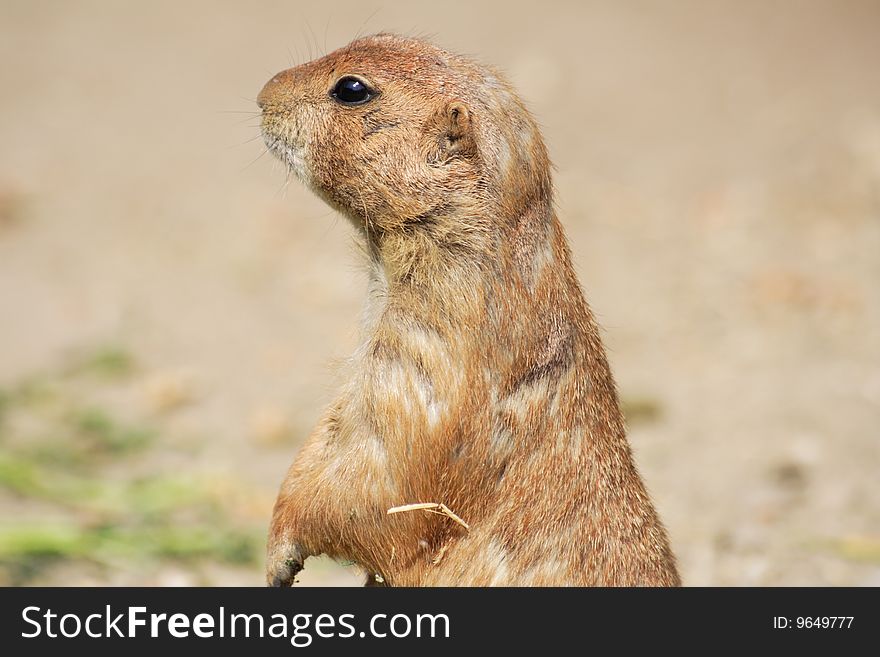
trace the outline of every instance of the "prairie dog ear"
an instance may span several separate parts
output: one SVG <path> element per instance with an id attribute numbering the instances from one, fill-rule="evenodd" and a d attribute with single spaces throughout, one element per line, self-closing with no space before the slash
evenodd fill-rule
<path id="1" fill-rule="evenodd" d="M 433 123 L 436 133 L 438 145 L 438 151 L 436 160 L 443 162 L 455 158 L 473 158 L 477 153 L 475 136 L 470 111 L 465 103 L 459 100 L 452 100 L 435 115 Z"/>

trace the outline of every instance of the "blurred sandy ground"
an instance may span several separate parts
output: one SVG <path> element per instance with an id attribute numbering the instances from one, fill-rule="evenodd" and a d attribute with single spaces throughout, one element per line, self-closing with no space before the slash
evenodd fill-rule
<path id="1" fill-rule="evenodd" d="M 155 417 L 162 435 L 148 467 L 229 475 L 253 493 L 253 522 L 265 524 L 285 468 L 333 391 L 333 363 L 352 349 L 364 285 L 347 224 L 261 155 L 252 100 L 271 73 L 347 43 L 355 34 L 388 30 L 430 35 L 447 48 L 473 54 L 506 70 L 538 117 L 557 168 L 558 205 L 588 297 L 602 322 L 619 386 L 634 411 L 630 434 L 639 464 L 671 533 L 686 584 L 697 585 L 880 585 L 880 107 L 880 2 L 361 2 L 4 2 L 0 14 L 0 387 L 53 367 L 74 352 L 103 344 L 124 345 L 141 364 L 136 379 L 102 394 L 101 403 L 123 417 Z M 122 563 L 78 578 L 76 566 L 48 571 L 38 583 L 189 583 L 186 566 L 135 568 Z M 261 584 L 260 563 L 250 568 L 204 570 L 198 582 Z M 41 509 L 13 495 L 0 494 L 0 514 L 40 516 Z M 173 451 L 181 435 L 203 446 L 192 459 Z M 344 582 L 349 575 L 323 566 L 311 582 Z"/>

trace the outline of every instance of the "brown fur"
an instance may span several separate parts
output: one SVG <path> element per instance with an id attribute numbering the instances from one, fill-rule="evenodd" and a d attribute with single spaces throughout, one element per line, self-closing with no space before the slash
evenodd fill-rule
<path id="1" fill-rule="evenodd" d="M 355 562 L 390 585 L 677 585 L 679 580 L 669 542 L 633 463 L 614 384 L 595 323 L 576 279 L 563 229 L 554 212 L 549 158 L 536 124 L 508 83 L 497 72 L 422 41 L 383 34 L 358 40 L 322 58 L 277 74 L 259 95 L 265 141 L 314 191 L 351 219 L 361 232 L 370 258 L 371 279 L 362 343 L 350 362 L 346 383 L 289 469 L 276 503 L 269 536 L 267 577 L 270 584 L 290 584 L 307 556 L 323 554 Z M 353 107 L 340 105 L 329 94 L 340 76 L 357 74 L 380 92 L 371 102 Z M 469 530 L 448 517 L 420 510 L 388 515 L 390 507 L 421 502 L 443 503 L 469 525 Z"/>

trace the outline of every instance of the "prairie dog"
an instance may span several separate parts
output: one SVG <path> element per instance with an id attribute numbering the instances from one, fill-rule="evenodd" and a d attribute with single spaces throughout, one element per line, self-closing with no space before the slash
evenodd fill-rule
<path id="1" fill-rule="evenodd" d="M 298 178 L 356 225 L 369 257 L 370 281 L 361 343 L 348 365 L 347 380 L 292 464 L 277 496 L 269 535 L 266 582 L 277 586 L 291 584 L 308 556 L 323 554 L 361 564 L 373 580 L 389 585 L 558 585 L 655 586 L 680 584 L 666 534 L 633 463 L 615 387 L 597 327 L 575 275 L 563 229 L 554 212 L 550 161 L 537 125 L 512 88 L 497 71 L 421 40 L 382 34 L 359 39 L 324 57 L 276 74 L 259 93 L 264 141 Z M 435 505 L 388 514 L 389 509 L 412 504 Z"/>

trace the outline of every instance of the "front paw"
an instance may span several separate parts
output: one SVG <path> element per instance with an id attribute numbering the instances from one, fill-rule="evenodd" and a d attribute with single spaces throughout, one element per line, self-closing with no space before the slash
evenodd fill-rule
<path id="1" fill-rule="evenodd" d="M 267 556 L 266 573 L 267 586 L 274 587 L 292 586 L 295 582 L 295 577 L 303 568 L 305 557 L 302 550 L 294 543 L 285 542 L 274 546 L 270 545 Z"/>

